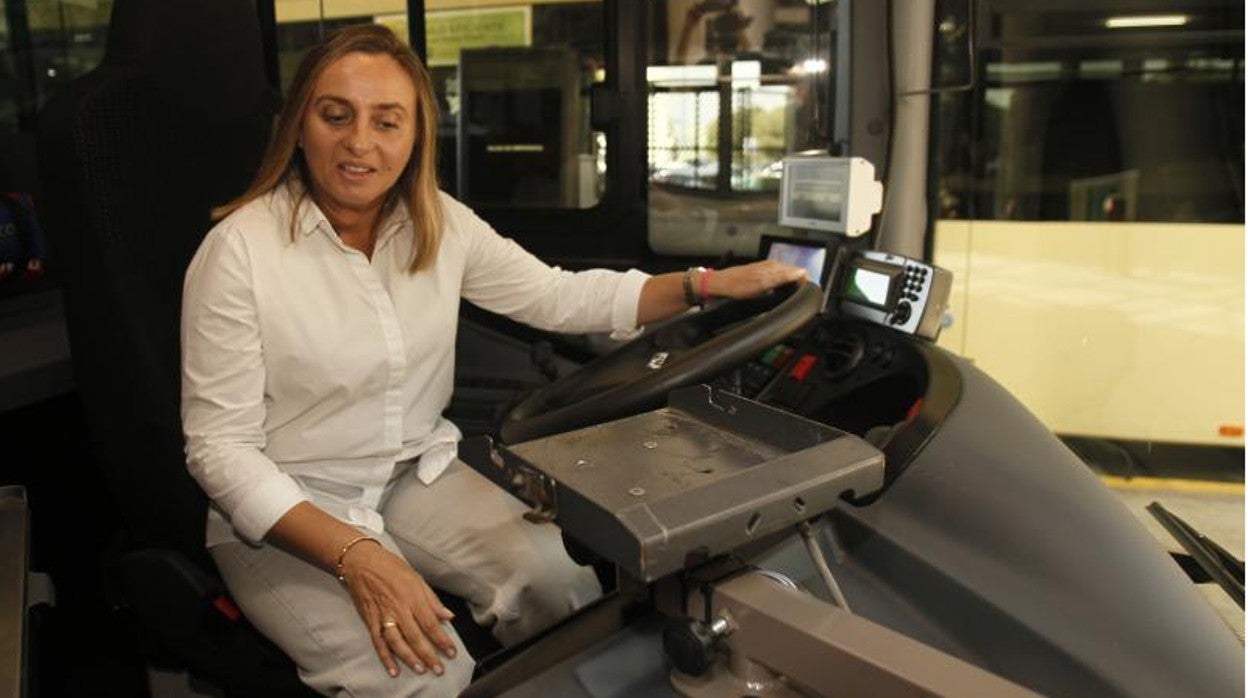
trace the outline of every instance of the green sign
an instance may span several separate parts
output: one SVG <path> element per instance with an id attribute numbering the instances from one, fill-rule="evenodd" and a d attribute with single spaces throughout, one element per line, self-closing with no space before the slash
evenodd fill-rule
<path id="1" fill-rule="evenodd" d="M 426 16 L 426 35 L 429 66 L 457 65 L 461 49 L 471 48 L 529 46 L 531 42 L 530 6 L 473 10 L 461 10 L 429 12 Z"/>

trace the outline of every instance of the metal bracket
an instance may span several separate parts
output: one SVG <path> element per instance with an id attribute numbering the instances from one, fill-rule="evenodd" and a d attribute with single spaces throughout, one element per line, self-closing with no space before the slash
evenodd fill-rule
<path id="1" fill-rule="evenodd" d="M 525 520 L 535 523 L 553 522 L 558 514 L 556 481 L 531 466 L 505 449 L 499 449 L 488 435 L 464 440 L 459 446 L 459 458 L 500 487 L 531 507 L 524 515 Z"/>
<path id="2" fill-rule="evenodd" d="M 546 523 L 553 522 L 556 518 L 558 513 L 557 500 L 557 489 L 555 481 L 547 476 L 527 466 L 520 466 L 515 469 L 513 479 L 519 491 L 518 497 L 529 503 L 532 509 L 523 515 L 524 519 L 532 523 Z"/>

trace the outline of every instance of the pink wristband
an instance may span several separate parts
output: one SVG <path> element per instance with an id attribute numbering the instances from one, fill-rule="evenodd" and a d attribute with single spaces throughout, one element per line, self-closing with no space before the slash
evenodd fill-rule
<path id="1" fill-rule="evenodd" d="M 704 270 L 699 279 L 699 296 L 704 306 L 710 299 L 708 288 L 709 283 L 708 280 L 713 271 L 714 270 L 708 268 Z"/>

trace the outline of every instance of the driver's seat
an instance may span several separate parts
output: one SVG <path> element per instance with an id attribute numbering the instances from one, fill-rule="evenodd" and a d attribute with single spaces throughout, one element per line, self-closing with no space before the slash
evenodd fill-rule
<path id="1" fill-rule="evenodd" d="M 266 80 L 260 28 L 251 0 L 116 0 L 102 65 L 75 81 L 46 105 L 39 117 L 39 162 L 49 240 L 62 283 L 76 384 L 85 407 L 92 447 L 123 521 L 120 552 L 107 562 L 122 605 L 138 620 L 150 665 L 183 671 L 224 689 L 227 695 L 311 696 L 298 679 L 292 662 L 235 614 L 203 546 L 207 499 L 185 470 L 179 412 L 178 327 L 182 279 L 186 265 L 211 223 L 208 211 L 245 188 L 265 147 L 278 97 Z"/>
<path id="2" fill-rule="evenodd" d="M 179 409 L 180 367 L 178 336 L 182 283 L 187 265 L 212 223 L 208 211 L 245 190 L 264 151 L 280 96 L 267 81 L 259 21 L 252 0 L 115 0 L 103 63 L 53 98 L 40 114 L 38 155 L 49 241 L 62 282 L 76 384 L 85 408 L 93 450 L 123 521 L 118 553 L 106 562 L 119 606 L 135 617 L 151 665 L 185 672 L 234 696 L 315 696 L 300 680 L 293 662 L 250 626 L 230 601 L 204 545 L 208 499 L 186 471 Z M 487 631 L 474 624 L 459 599 L 444 599 L 457 615 L 456 629 L 475 657 L 498 647 Z"/>

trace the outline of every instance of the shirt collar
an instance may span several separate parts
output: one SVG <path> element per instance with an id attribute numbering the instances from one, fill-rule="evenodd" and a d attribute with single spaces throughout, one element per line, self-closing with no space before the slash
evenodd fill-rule
<path id="1" fill-rule="evenodd" d="M 297 212 L 298 216 L 295 227 L 297 237 L 305 237 L 318 230 L 336 238 L 337 236 L 330 222 L 312 198 L 303 194 L 305 186 L 296 178 L 290 178 L 286 182 L 281 193 L 288 210 L 292 209 L 303 195 L 303 201 Z M 404 230 L 411 221 L 406 201 L 401 198 L 378 226 L 377 246 L 396 233 Z"/>

